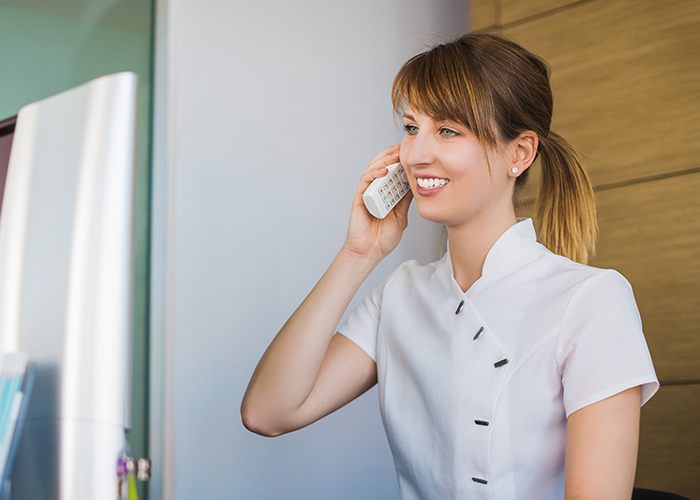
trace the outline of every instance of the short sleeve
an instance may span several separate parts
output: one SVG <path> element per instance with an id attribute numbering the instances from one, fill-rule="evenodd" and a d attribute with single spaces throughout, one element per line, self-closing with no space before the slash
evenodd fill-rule
<path id="1" fill-rule="evenodd" d="M 351 340 L 361 347 L 372 359 L 376 361 L 376 347 L 382 292 L 384 286 L 384 282 L 377 286 L 368 294 L 363 299 L 348 315 L 346 319 L 339 325 L 337 331 Z"/>
<path id="2" fill-rule="evenodd" d="M 564 405 L 567 417 L 578 409 L 638 385 L 642 386 L 641 407 L 658 391 L 659 384 L 648 347 L 643 332 L 641 319 L 631 285 L 623 275 L 613 269 L 608 269 L 584 281 L 574 293 L 564 313 L 558 336 L 556 354 L 562 375 Z"/>

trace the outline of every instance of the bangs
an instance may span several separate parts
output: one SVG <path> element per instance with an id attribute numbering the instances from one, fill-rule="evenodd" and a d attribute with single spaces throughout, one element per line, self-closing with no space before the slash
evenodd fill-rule
<path id="1" fill-rule="evenodd" d="M 468 128 L 481 140 L 494 146 L 496 142 L 496 134 L 490 124 L 494 123 L 493 100 L 478 77 L 479 72 L 472 70 L 468 52 L 455 44 L 439 45 L 429 51 L 414 56 L 402 66 L 394 80 L 391 95 L 394 114 L 400 118 L 408 107 L 428 116 L 437 121 L 452 121 L 463 125 Z"/>

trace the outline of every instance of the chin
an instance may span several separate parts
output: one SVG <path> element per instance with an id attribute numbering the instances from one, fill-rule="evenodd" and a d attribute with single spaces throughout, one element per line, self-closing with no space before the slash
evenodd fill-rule
<path id="1" fill-rule="evenodd" d="M 439 224 L 448 225 L 451 221 L 451 217 L 449 217 L 448 211 L 441 207 L 435 204 L 429 206 L 425 206 L 428 204 L 417 203 L 416 207 L 421 217 L 432 222 Z"/>

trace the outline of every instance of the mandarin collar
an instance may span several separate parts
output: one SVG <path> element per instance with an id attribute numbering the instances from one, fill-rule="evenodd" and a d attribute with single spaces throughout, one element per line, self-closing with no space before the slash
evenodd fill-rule
<path id="1" fill-rule="evenodd" d="M 503 232 L 494 243 L 489 250 L 485 259 L 482 271 L 482 276 L 488 276 L 502 269 L 507 262 L 516 257 L 528 246 L 537 241 L 537 236 L 532 219 L 528 217 L 517 217 L 516 222 Z M 441 260 L 440 265 L 445 271 L 448 278 L 456 284 L 449 249 L 449 241 L 446 252 Z"/>

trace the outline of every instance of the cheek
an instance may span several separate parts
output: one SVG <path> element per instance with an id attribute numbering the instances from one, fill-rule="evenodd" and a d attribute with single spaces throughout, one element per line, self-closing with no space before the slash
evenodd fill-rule
<path id="1" fill-rule="evenodd" d="M 399 161 L 404 168 L 407 175 L 409 181 L 409 185 L 413 185 L 411 180 L 412 176 L 411 168 L 408 164 L 409 157 L 411 148 L 406 136 L 404 135 L 399 145 Z"/>
<path id="2" fill-rule="evenodd" d="M 404 135 L 399 145 L 399 156 L 401 159 L 402 155 L 407 155 L 409 150 L 408 141 L 407 142 L 407 137 L 408 136 Z"/>
<path id="3" fill-rule="evenodd" d="M 489 175 L 488 166 L 482 152 L 478 150 L 466 148 L 461 150 L 453 152 L 450 156 L 449 161 L 450 169 L 453 175 L 472 184 L 481 184 L 485 181 L 489 181 Z"/>
<path id="4" fill-rule="evenodd" d="M 489 176 L 487 164 L 476 157 L 469 156 L 469 160 L 458 163 L 453 163 L 453 167 L 451 173 L 453 177 L 454 186 L 453 186 L 458 198 L 467 205 L 471 205 L 491 196 L 493 179 Z"/>

